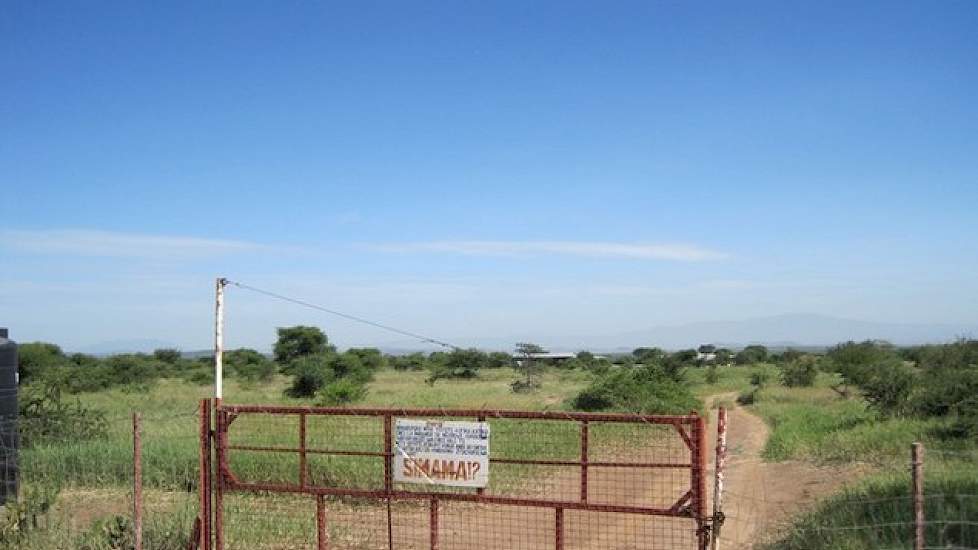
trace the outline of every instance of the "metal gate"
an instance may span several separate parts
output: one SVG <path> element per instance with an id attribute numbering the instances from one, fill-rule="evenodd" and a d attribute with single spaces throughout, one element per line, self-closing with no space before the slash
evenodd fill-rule
<path id="1" fill-rule="evenodd" d="M 212 492 L 202 491 L 202 546 L 217 548 L 355 548 L 448 550 L 465 549 L 707 549 L 708 539 L 705 480 L 706 447 L 704 420 L 696 414 L 677 416 L 488 410 L 330 408 L 223 405 L 216 406 L 212 432 L 209 414 L 202 416 L 201 487 L 212 487 Z M 492 434 L 488 485 L 481 489 L 396 481 L 394 426 L 398 419 L 419 419 L 437 422 L 464 420 L 487 422 Z M 276 510 L 286 509 L 291 517 L 309 517 L 309 528 L 292 531 L 274 528 L 264 543 L 262 509 L 248 509 L 248 502 L 274 498 Z M 244 521 L 233 519 L 245 509 Z"/>

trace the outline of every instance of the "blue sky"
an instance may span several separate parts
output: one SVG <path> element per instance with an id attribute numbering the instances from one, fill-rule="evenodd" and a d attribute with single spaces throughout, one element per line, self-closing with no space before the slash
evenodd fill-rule
<path id="1" fill-rule="evenodd" d="M 569 334 L 608 334 L 670 324 L 805 312 L 868 320 L 978 326 L 978 32 L 978 5 L 972 2 L 665 3 L 661 2 L 227 3 L 222 5 L 113 3 L 21 3 L 0 9 L 0 320 L 18 340 L 45 339 L 78 349 L 108 340 L 154 338 L 195 349 L 210 345 L 212 281 L 218 274 L 462 344 L 483 337 L 543 340 Z M 229 298 L 229 344 L 268 348 L 276 325 L 318 323 L 341 345 L 386 343 L 399 338 L 235 290 Z"/>

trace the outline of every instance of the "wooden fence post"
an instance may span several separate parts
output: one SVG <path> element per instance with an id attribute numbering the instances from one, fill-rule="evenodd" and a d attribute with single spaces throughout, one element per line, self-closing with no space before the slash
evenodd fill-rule
<path id="1" fill-rule="evenodd" d="M 133 428 L 133 475 L 133 512 L 134 546 L 135 550 L 142 550 L 142 529 L 143 525 L 142 510 L 142 468 L 141 435 L 141 420 L 139 412 L 134 412 L 132 416 Z"/>
<path id="2" fill-rule="evenodd" d="M 923 550 L 925 546 L 925 522 L 924 499 L 923 455 L 923 447 L 921 443 L 917 442 L 912 444 L 911 452 L 913 509 L 914 513 L 914 550 Z"/>

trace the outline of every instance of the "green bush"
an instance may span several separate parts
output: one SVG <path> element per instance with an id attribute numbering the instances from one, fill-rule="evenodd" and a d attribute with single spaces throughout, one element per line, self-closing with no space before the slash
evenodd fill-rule
<path id="1" fill-rule="evenodd" d="M 654 366 L 644 366 L 630 369 L 617 369 L 596 380 L 573 399 L 571 404 L 575 409 L 588 411 L 613 410 L 628 412 L 654 414 L 684 414 L 701 407 L 701 403 L 694 396 L 686 385 L 671 378 L 661 368 Z"/>
<path id="2" fill-rule="evenodd" d="M 368 392 L 366 385 L 350 378 L 342 378 L 325 385 L 318 395 L 318 403 L 323 406 L 330 406 L 345 405 L 360 401 L 365 398 Z"/>
<path id="3" fill-rule="evenodd" d="M 42 342 L 31 342 L 18 345 L 18 371 L 21 384 L 41 376 L 46 371 L 52 368 L 66 366 L 69 362 L 58 345 Z"/>
<path id="4" fill-rule="evenodd" d="M 62 389 L 57 385 L 46 383 L 37 383 L 25 387 L 21 392 L 18 404 L 18 427 L 22 446 L 29 447 L 40 444 L 51 443 L 63 444 L 67 442 L 84 441 L 104 438 L 108 432 L 108 425 L 105 415 L 99 410 L 84 406 L 77 399 L 73 402 L 64 402 L 62 395 Z"/>
<path id="5" fill-rule="evenodd" d="M 813 386 L 819 372 L 818 365 L 818 359 L 811 355 L 804 355 L 784 365 L 782 369 L 782 381 L 785 386 L 790 387 L 809 387 Z"/>
<path id="6" fill-rule="evenodd" d="M 711 365 L 707 370 L 705 377 L 706 384 L 716 384 L 719 380 L 719 375 L 718 370 L 716 365 Z"/>
<path id="7" fill-rule="evenodd" d="M 769 370 L 761 368 L 753 371 L 750 376 L 750 384 L 759 388 L 766 386 L 770 381 L 772 377 L 771 373 Z"/>
<path id="8" fill-rule="evenodd" d="M 913 407 L 909 400 L 918 380 L 914 369 L 905 365 L 902 360 L 896 357 L 891 357 L 862 368 L 859 375 L 859 388 L 863 396 L 870 405 L 881 413 L 888 415 L 903 414 L 911 411 Z"/>
<path id="9" fill-rule="evenodd" d="M 482 367 L 486 365 L 488 359 L 485 353 L 473 348 L 465 350 L 461 349 L 456 349 L 449 353 L 437 355 L 433 353 L 429 361 L 430 376 L 425 381 L 430 384 L 434 384 L 437 380 L 446 378 L 463 379 L 475 378 Z"/>
<path id="10" fill-rule="evenodd" d="M 420 352 L 416 352 L 408 355 L 400 356 L 388 356 L 387 361 L 389 366 L 396 370 L 405 371 L 419 371 L 424 369 L 426 365 L 426 358 L 424 354 Z"/>
<path id="11" fill-rule="evenodd" d="M 334 378 L 333 372 L 329 365 L 331 357 L 324 354 L 300 357 L 290 363 L 290 370 L 294 376 L 292 384 L 285 391 L 286 395 L 297 398 L 312 397 L 330 381 Z"/>

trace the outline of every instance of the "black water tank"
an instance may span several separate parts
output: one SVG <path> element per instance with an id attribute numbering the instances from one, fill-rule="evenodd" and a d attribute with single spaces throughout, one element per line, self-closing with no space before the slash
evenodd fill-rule
<path id="1" fill-rule="evenodd" d="M 17 491 L 18 468 L 17 453 L 18 441 L 17 418 L 18 356 L 16 343 L 8 339 L 8 330 L 0 327 L 0 505 L 10 499 L 16 499 Z"/>

